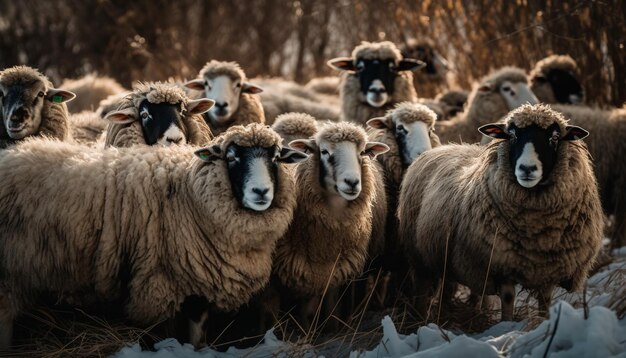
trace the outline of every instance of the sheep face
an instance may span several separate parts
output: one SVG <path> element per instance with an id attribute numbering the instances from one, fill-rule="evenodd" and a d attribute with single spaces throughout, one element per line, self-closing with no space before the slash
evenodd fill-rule
<path id="1" fill-rule="evenodd" d="M 71 92 L 48 87 L 44 81 L 40 79 L 25 76 L 22 81 L 13 81 L 7 84 L 0 78 L 0 104 L 2 108 L 3 123 L 9 137 L 13 139 L 21 139 L 37 133 L 42 121 L 42 112 L 44 108 L 45 101 L 49 101 L 55 103 L 62 103 L 72 99 L 76 96 Z"/>
<path id="2" fill-rule="evenodd" d="M 155 145 L 166 146 L 183 144 L 187 141 L 183 129 L 184 114 L 182 102 L 174 104 L 166 102 L 158 103 L 152 103 L 146 99 L 141 101 L 138 108 L 132 107 L 108 113 L 104 118 L 114 123 L 123 124 L 127 124 L 138 121 L 141 126 L 144 140 L 146 145 Z M 201 100 L 189 101 L 185 109 L 192 115 L 203 113 L 210 109 L 213 104 L 213 101 L 202 99 Z"/>
<path id="3" fill-rule="evenodd" d="M 215 105 L 208 113 L 209 120 L 214 127 L 224 127 L 229 125 L 232 116 L 239 107 L 239 102 L 241 93 L 249 93 L 254 94 L 262 92 L 261 88 L 255 85 L 246 82 L 241 78 L 236 78 L 226 75 L 221 75 L 213 77 L 206 77 L 202 79 L 190 81 L 185 84 L 188 88 L 203 91 L 205 97 L 215 101 Z"/>
<path id="4" fill-rule="evenodd" d="M 500 94 L 504 99 L 510 111 L 511 110 L 515 109 L 524 104 L 536 104 L 540 102 L 529 88 L 527 83 L 521 82 L 503 81 L 498 90 Z"/>
<path id="5" fill-rule="evenodd" d="M 406 121 L 401 118 L 396 118 L 391 116 L 370 119 L 366 124 L 372 128 L 388 130 L 392 131 L 396 139 L 401 156 L 404 165 L 408 166 L 420 155 L 426 151 L 432 149 L 430 134 L 433 129 L 433 127 L 422 121 Z"/>
<path id="6" fill-rule="evenodd" d="M 567 126 L 563 135 L 558 123 L 554 123 L 546 128 L 535 125 L 519 128 L 511 122 L 508 127 L 504 124 L 490 124 L 483 126 L 479 129 L 482 133 L 490 137 L 508 140 L 509 152 L 509 165 L 518 184 L 526 188 L 532 188 L 547 180 L 558 159 L 558 146 L 561 141 L 570 141 L 582 139 L 589 133 L 580 127 Z"/>
<path id="7" fill-rule="evenodd" d="M 406 46 L 402 51 L 402 55 L 405 57 L 414 58 L 419 60 L 425 63 L 425 67 L 421 68 L 421 73 L 432 78 L 443 78 L 449 69 L 448 61 L 430 45 L 426 43 L 419 43 Z"/>
<path id="8" fill-rule="evenodd" d="M 423 66 L 421 61 L 410 59 L 404 59 L 397 62 L 393 59 L 386 59 L 338 58 L 332 60 L 328 63 L 331 67 L 352 72 L 358 79 L 360 83 L 360 90 L 365 99 L 366 103 L 371 106 L 377 108 L 381 107 L 388 103 L 394 91 L 394 83 L 399 71 L 409 71 L 414 70 Z"/>
<path id="9" fill-rule="evenodd" d="M 225 160 L 234 197 L 242 207 L 261 212 L 271 207 L 275 192 L 278 168 L 278 163 L 295 163 L 308 158 L 306 154 L 287 148 L 253 146 L 255 147 L 244 147 L 231 142 L 224 151 L 219 143 L 196 151 L 196 155 L 204 161 L 208 162 L 218 159 Z"/>
<path id="10" fill-rule="evenodd" d="M 584 98 L 584 91 L 576 75 L 573 71 L 569 71 L 560 69 L 553 69 L 546 74 L 538 74 L 531 79 L 531 88 L 537 95 L 542 102 L 550 103 L 579 104 L 583 102 Z M 548 92 L 544 97 L 539 95 Z"/>
<path id="11" fill-rule="evenodd" d="M 361 170 L 363 162 L 363 156 L 369 156 L 372 158 L 389 150 L 389 147 L 382 143 L 374 142 L 367 142 L 363 151 L 359 150 L 356 143 L 350 141 L 330 142 L 322 141 L 318 144 L 314 138 L 307 140 L 296 140 L 289 143 L 290 147 L 312 152 L 319 158 L 319 168 L 320 184 L 326 191 L 332 195 L 338 195 L 347 201 L 351 201 L 357 199 L 361 192 Z"/>

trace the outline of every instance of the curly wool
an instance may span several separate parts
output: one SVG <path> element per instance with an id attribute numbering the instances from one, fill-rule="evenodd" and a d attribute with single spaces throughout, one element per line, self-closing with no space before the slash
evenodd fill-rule
<path id="1" fill-rule="evenodd" d="M 199 74 L 199 78 L 204 78 L 211 79 L 215 78 L 219 76 L 226 76 L 230 77 L 233 81 L 238 80 L 245 81 L 246 77 L 245 73 L 237 62 L 228 62 L 222 61 L 212 60 L 207 62 L 204 67 L 200 70 Z"/>
<path id="2" fill-rule="evenodd" d="M 474 88 L 470 94 L 466 110 L 462 114 L 455 117 L 448 121 L 438 122 L 436 126 L 436 130 L 442 143 L 475 143 L 480 142 L 482 136 L 477 129 L 483 125 L 496 122 L 502 119 L 509 111 L 506 101 L 499 92 L 500 87 L 504 81 L 529 83 L 526 74 L 522 69 L 514 67 L 504 67 L 484 77 Z M 478 89 L 485 86 L 489 86 L 490 90 L 484 91 Z"/>
<path id="3" fill-rule="evenodd" d="M 141 83 L 136 85 L 133 92 L 120 99 L 117 103 L 117 110 L 122 110 L 130 108 L 134 110 L 134 118 L 139 118 L 138 110 L 143 101 L 147 100 L 151 103 L 159 103 L 180 104 L 183 111 L 182 123 L 177 123 L 184 135 L 187 144 L 198 145 L 205 145 L 213 138 L 213 134 L 204 120 L 201 115 L 190 115 L 186 109 L 187 104 L 189 99 L 181 88 L 174 84 L 161 82 L 153 83 Z M 142 128 L 139 121 L 135 121 L 127 124 L 122 124 L 112 123 L 108 125 L 105 141 L 105 146 L 122 147 L 129 147 L 141 144 L 145 144 Z"/>
<path id="4" fill-rule="evenodd" d="M 224 152 L 230 144 L 234 144 L 245 147 L 251 147 L 255 146 L 266 147 L 270 147 L 274 146 L 281 147 L 282 139 L 277 133 L 269 128 L 269 127 L 259 123 L 253 123 L 245 126 L 240 125 L 231 127 L 226 132 L 222 134 L 215 140 L 221 144 L 221 148 Z"/>
<path id="5" fill-rule="evenodd" d="M 44 137 L 56 139 L 63 141 L 71 140 L 71 135 L 69 121 L 69 114 L 65 103 L 55 103 L 45 99 L 41 114 L 41 122 L 38 131 L 29 137 Z M 35 69 L 27 66 L 16 66 L 0 71 L 0 81 L 7 87 L 19 85 L 27 87 L 38 81 L 43 82 L 46 93 L 53 86 L 49 79 Z M 3 122 L 0 125 L 0 148 L 6 148 L 20 141 L 17 141 L 9 137 Z"/>
<path id="6" fill-rule="evenodd" d="M 514 124 L 519 128 L 524 128 L 533 125 L 535 125 L 545 129 L 555 123 L 559 125 L 561 133 L 565 133 L 567 122 L 562 114 L 551 109 L 550 105 L 535 105 L 525 104 L 512 111 L 505 117 L 504 121 L 507 125 Z"/>
<path id="7" fill-rule="evenodd" d="M 304 139 L 312 137 L 318 132 L 317 120 L 312 116 L 304 113 L 286 113 L 277 117 L 276 120 L 272 126 L 272 129 L 280 135 L 284 139 L 284 143 L 287 144 L 292 141 L 298 139 Z"/>
<path id="8" fill-rule="evenodd" d="M 365 145 L 368 139 L 364 128 L 356 127 L 352 123 L 340 122 L 338 123 L 329 124 L 322 127 L 315 137 L 317 144 L 323 141 L 331 143 L 338 143 L 347 141 L 355 143 L 359 152 L 365 150 Z"/>
<path id="9" fill-rule="evenodd" d="M 400 241 L 412 261 L 427 271 L 420 272 L 422 276 L 440 277 L 446 261 L 446 278 L 467 285 L 475 293 L 495 294 L 499 284 L 510 279 L 526 288 L 540 291 L 559 285 L 574 291 L 581 290 L 601 245 L 603 219 L 597 187 L 588 152 L 584 144 L 573 142 L 562 142 L 558 148 L 558 160 L 545 185 L 529 190 L 518 185 L 510 166 L 508 141 L 494 141 L 486 147 L 471 145 L 447 145 L 426 152 L 415 161 L 407 173 L 401 189 L 398 212 Z M 531 107 L 526 107 L 518 114 L 533 116 Z M 555 122 L 560 123 L 561 119 L 554 113 Z M 537 124 L 545 120 L 539 114 Z"/>
<path id="10" fill-rule="evenodd" d="M 388 59 L 392 59 L 397 62 L 403 58 L 401 52 L 394 43 L 389 41 L 375 42 L 362 41 L 361 44 L 355 47 L 352 52 L 352 58 L 356 60 L 372 60 L 377 59 L 381 60 Z"/>
<path id="11" fill-rule="evenodd" d="M 0 168 L 13 168 L 1 171 L 0 206 L 3 216 L 11 219 L 0 221 L 0 232 L 12 232 L 11 236 L 0 236 L 0 291 L 12 300 L 14 308 L 26 305 L 42 291 L 75 297 L 92 292 L 106 302 L 119 297 L 127 299 L 125 309 L 129 318 L 145 325 L 173 317 L 186 297 L 193 295 L 204 296 L 220 310 L 236 310 L 266 285 L 271 271 L 271 256 L 277 239 L 283 236 L 292 220 L 295 201 L 293 178 L 282 163 L 278 167 L 277 186 L 272 206 L 261 214 L 242 208 L 232 193 L 226 161 L 222 160 L 205 163 L 192 154 L 196 148 L 185 146 L 162 148 L 143 147 L 100 150 L 68 143 L 40 140 L 25 143 L 0 154 Z M 44 181 L 39 174 L 43 172 L 48 173 Z M 120 297 L 127 288 L 128 297 Z M 19 165 L 26 162 L 34 165 Z"/>

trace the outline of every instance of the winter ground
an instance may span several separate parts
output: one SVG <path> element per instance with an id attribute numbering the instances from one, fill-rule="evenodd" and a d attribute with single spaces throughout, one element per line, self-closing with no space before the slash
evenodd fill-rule
<path id="1" fill-rule="evenodd" d="M 588 278 L 586 294 L 568 294 L 561 290 L 555 292 L 549 319 L 539 322 L 527 319 L 517 322 L 501 322 L 478 334 L 465 334 L 459 331 L 449 331 L 432 324 L 420 327 L 413 333 L 406 335 L 399 334 L 392 320 L 387 315 L 381 322 L 382 337 L 379 344 L 369 351 L 353 351 L 348 355 L 352 358 L 407 357 L 423 358 L 428 357 L 619 357 L 626 357 L 626 251 L 625 247 L 612 251 L 613 261 Z M 208 348 L 197 352 L 189 344 L 182 345 L 173 339 L 163 340 L 154 346 L 155 351 L 143 351 L 138 344 L 124 348 L 112 356 L 118 358 L 143 357 L 170 358 L 229 357 L 240 357 L 335 356 L 338 352 L 327 347 L 315 348 L 280 341 L 270 329 L 256 347 L 245 349 L 230 348 L 223 353 Z M 537 303 L 524 292 L 519 292 L 516 304 L 518 310 L 533 306 Z"/>

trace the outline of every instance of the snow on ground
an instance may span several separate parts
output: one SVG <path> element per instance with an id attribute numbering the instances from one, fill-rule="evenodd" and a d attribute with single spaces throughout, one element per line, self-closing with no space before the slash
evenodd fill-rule
<path id="1" fill-rule="evenodd" d="M 450 332 L 432 324 L 421 327 L 416 332 L 409 335 L 399 334 L 390 318 L 386 316 L 382 321 L 383 339 L 372 351 L 355 351 L 350 354 L 351 358 L 411 357 L 416 358 L 443 357 L 516 357 L 541 358 L 547 356 L 559 358 L 570 357 L 615 357 L 626 358 L 626 317 L 619 320 L 611 306 L 617 297 L 623 297 L 626 293 L 626 247 L 612 251 L 614 261 L 588 279 L 586 294 L 569 294 L 562 290 L 556 290 L 549 318 L 530 331 L 527 320 L 516 322 L 502 322 L 479 334 L 467 335 L 462 332 Z M 229 348 L 225 353 L 207 349 L 196 352 L 190 344 L 182 345 L 172 339 L 165 340 L 155 345 L 155 351 L 142 351 L 138 344 L 123 349 L 113 356 L 117 358 L 145 357 L 166 358 L 225 358 L 245 356 L 250 357 L 286 357 L 295 354 L 299 356 L 318 356 L 313 352 L 304 353 L 306 349 L 278 340 L 271 329 L 258 346 L 246 349 Z M 518 293 L 517 307 L 535 306 L 536 302 L 523 291 Z M 582 307 L 585 299 L 589 308 L 587 318 Z"/>

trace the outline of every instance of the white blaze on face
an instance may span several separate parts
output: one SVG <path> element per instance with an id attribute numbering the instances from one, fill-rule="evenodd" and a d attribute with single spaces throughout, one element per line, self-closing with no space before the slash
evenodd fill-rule
<path id="1" fill-rule="evenodd" d="M 524 104 L 535 104 L 539 103 L 538 99 L 530 89 L 527 83 L 522 82 L 518 82 L 504 81 L 501 85 L 499 90 L 501 95 L 503 96 L 507 104 L 509 111 L 517 108 Z"/>
<path id="2" fill-rule="evenodd" d="M 218 76 L 211 79 L 206 79 L 207 83 L 205 86 L 205 96 L 210 99 L 214 100 L 215 104 L 208 113 L 212 120 L 218 123 L 228 121 L 232 115 L 238 108 L 239 102 L 239 98 L 241 91 L 241 80 L 234 81 L 228 76 Z"/>
<path id="3" fill-rule="evenodd" d="M 267 159 L 263 157 L 250 159 L 248 177 L 244 179 L 243 190 L 243 204 L 244 206 L 256 211 L 263 211 L 269 208 L 272 202 L 274 194 L 274 184 L 267 165 Z"/>
<path id="4" fill-rule="evenodd" d="M 339 195 L 348 201 L 355 200 L 360 194 L 362 188 L 361 179 L 361 165 L 359 159 L 360 154 L 357 150 L 356 144 L 352 142 L 340 142 L 331 146 L 323 143 L 320 146 L 320 152 L 323 153 L 323 150 L 327 150 L 329 155 L 320 154 L 326 168 L 326 176 L 325 180 L 327 189 L 331 190 L 334 188 Z M 328 159 L 331 154 L 333 158 L 333 164 Z"/>
<path id="5" fill-rule="evenodd" d="M 520 156 L 517 160 L 515 166 L 515 175 L 518 183 L 522 186 L 527 188 L 531 188 L 537 185 L 540 181 L 542 177 L 542 164 L 533 144 L 531 143 L 526 143 Z"/>
<path id="6" fill-rule="evenodd" d="M 158 145 L 167 146 L 185 144 L 185 138 L 183 133 L 181 129 L 177 127 L 173 122 L 168 129 L 164 133 L 162 137 L 158 139 L 157 143 Z"/>
<path id="7" fill-rule="evenodd" d="M 372 82 L 373 83 L 369 86 L 367 94 L 366 99 L 369 105 L 373 107 L 377 108 L 381 107 L 387 103 L 388 97 L 385 87 L 381 80 L 377 79 Z"/>
<path id="8" fill-rule="evenodd" d="M 399 122 L 396 126 L 402 126 L 406 131 L 404 138 L 404 150 L 402 154 L 403 159 L 406 164 L 412 163 L 417 157 L 426 151 L 432 149 L 432 147 L 429 134 L 430 130 L 427 124 L 421 121 L 417 121 L 412 123 L 405 123 Z"/>

